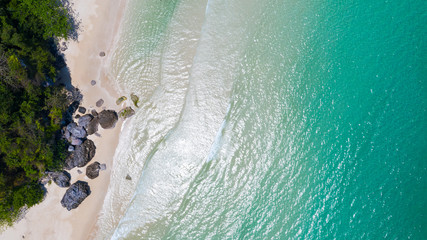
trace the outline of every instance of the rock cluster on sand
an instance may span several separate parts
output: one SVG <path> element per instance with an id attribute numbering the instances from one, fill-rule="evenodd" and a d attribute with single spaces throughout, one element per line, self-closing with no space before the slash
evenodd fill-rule
<path id="1" fill-rule="evenodd" d="M 104 110 L 99 113 L 93 109 L 88 114 L 86 108 L 82 107 L 74 101 L 68 110 L 66 118 L 63 122 L 62 137 L 68 141 L 69 145 L 67 149 L 69 154 L 65 161 L 64 168 L 70 170 L 76 167 L 84 167 L 95 157 L 96 147 L 93 141 L 86 137 L 92 134 L 96 134 L 99 125 L 106 130 L 115 127 L 118 120 L 118 114 L 113 110 Z M 48 180 L 52 179 L 59 187 L 69 187 L 66 192 L 61 201 L 62 206 L 70 210 L 77 208 L 80 204 L 90 193 L 90 188 L 87 182 L 78 181 L 70 186 L 70 176 L 67 171 L 49 173 L 47 177 Z M 106 165 L 95 162 L 87 166 L 86 171 L 87 178 L 93 179 L 99 176 L 99 171 L 106 170 Z M 82 114 L 78 119 L 71 116 L 77 111 Z M 96 104 L 98 107 L 105 103 L 101 98 Z M 77 172 L 80 174 L 82 173 L 78 168 Z M 75 120 L 78 120 L 76 124 Z"/>
<path id="2" fill-rule="evenodd" d="M 61 205 L 67 209 L 69 211 L 78 207 L 83 201 L 83 200 L 87 198 L 90 194 L 91 193 L 90 188 L 87 182 L 79 181 L 75 182 L 77 183 L 72 184 L 70 188 L 68 188 L 66 192 L 61 201 Z"/>
<path id="3" fill-rule="evenodd" d="M 67 125 L 66 129 L 70 134 L 71 136 L 69 137 L 73 136 L 77 138 L 82 138 L 82 139 L 86 137 L 87 135 L 87 133 L 85 129 L 81 126 L 77 126 L 77 124 L 73 122 L 68 125 Z"/>
<path id="4" fill-rule="evenodd" d="M 99 176 L 99 172 L 101 168 L 100 167 L 101 164 L 99 162 L 95 162 L 87 166 L 86 171 L 86 176 L 91 179 L 94 179 Z"/>
<path id="5" fill-rule="evenodd" d="M 71 119 L 70 123 L 63 129 L 63 138 L 67 139 L 71 145 L 68 149 L 68 151 L 72 152 L 76 150 L 78 145 L 79 146 L 85 142 L 88 135 L 92 135 L 98 131 L 98 125 L 101 125 L 102 128 L 107 129 L 113 128 L 118 120 L 118 114 L 113 110 L 104 110 L 99 113 L 95 112 L 97 111 L 92 109 L 91 114 L 86 114 L 78 118 L 78 124 Z M 129 114 L 134 115 L 131 110 L 126 110 L 126 114 L 129 115 Z M 83 110 L 86 112 L 86 109 Z"/>

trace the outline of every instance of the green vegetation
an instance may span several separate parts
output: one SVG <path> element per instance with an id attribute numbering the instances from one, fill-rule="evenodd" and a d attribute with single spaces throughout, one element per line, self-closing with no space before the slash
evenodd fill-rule
<path id="1" fill-rule="evenodd" d="M 55 42 L 59 38 L 67 39 L 72 33 L 72 21 L 66 10 L 58 0 L 1 0 L 0 5 L 0 224 L 11 224 L 18 216 L 21 208 L 25 206 L 30 207 L 38 203 L 42 200 L 44 192 L 38 181 L 45 171 L 59 169 L 66 156 L 66 146 L 59 137 L 58 132 L 63 113 L 68 105 L 63 87 L 53 86 L 61 63 Z"/>

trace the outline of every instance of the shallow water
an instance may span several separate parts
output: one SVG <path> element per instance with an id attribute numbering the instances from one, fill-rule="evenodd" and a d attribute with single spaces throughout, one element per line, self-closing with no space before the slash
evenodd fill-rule
<path id="1" fill-rule="evenodd" d="M 101 230 L 100 238 L 127 239 L 312 239 L 422 239 L 426 237 L 427 173 L 427 114 L 426 65 L 427 7 L 425 1 L 365 1 L 340 3 L 311 1 L 182 0 L 178 1 L 130 0 L 118 44 L 114 52 L 111 75 L 116 79 L 122 92 L 133 92 L 140 96 L 142 105 L 135 116 L 126 122 L 116 153 L 111 183 L 99 223 Z M 124 180 L 128 173 L 133 181 Z"/>

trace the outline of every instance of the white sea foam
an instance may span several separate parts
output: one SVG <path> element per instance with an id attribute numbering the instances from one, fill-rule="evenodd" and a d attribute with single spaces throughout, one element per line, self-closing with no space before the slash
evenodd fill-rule
<path id="1" fill-rule="evenodd" d="M 234 79 L 238 76 L 237 65 L 245 45 L 241 34 L 245 31 L 236 24 L 239 20 L 228 7 L 241 8 L 237 2 L 233 7 L 223 1 L 205 1 L 189 0 L 178 3 L 168 3 L 149 1 L 130 1 L 121 37 L 115 53 L 112 73 L 117 77 L 123 93 L 135 93 L 140 96 L 142 104 L 133 118 L 125 124 L 116 153 L 109 191 L 103 207 L 103 213 L 98 223 L 101 229 L 99 238 L 109 238 L 118 239 L 131 236 L 141 237 L 148 231 L 163 231 L 155 228 L 163 226 L 178 207 L 191 182 L 215 150 L 222 132 L 226 125 L 225 118 L 229 109 L 230 94 Z M 132 177 L 132 181 L 124 179 L 128 173 Z"/>
<path id="2" fill-rule="evenodd" d="M 111 64 L 112 68 L 112 75 L 117 79 L 123 94 L 135 93 L 139 96 L 142 104 L 134 116 L 125 123 L 115 155 L 110 185 L 99 222 L 100 230 L 98 239 L 109 238 L 126 211 L 132 199 L 138 199 L 138 194 L 134 193 L 140 178 L 144 178 L 143 183 L 149 185 L 150 171 L 156 172 L 156 169 L 151 170 L 150 163 L 155 156 L 179 121 L 188 89 L 189 76 L 199 38 L 203 17 L 194 6 L 205 7 L 203 2 L 191 5 L 169 6 L 165 9 L 161 2 L 145 1 L 130 1 L 127 10 L 122 31 L 114 52 L 114 60 Z M 124 179 L 128 174 L 132 177 L 131 181 Z M 152 184 L 161 182 L 158 180 L 152 180 Z M 152 16 L 153 13 L 160 17 L 156 18 Z M 134 11 L 141 8 L 143 11 Z"/>

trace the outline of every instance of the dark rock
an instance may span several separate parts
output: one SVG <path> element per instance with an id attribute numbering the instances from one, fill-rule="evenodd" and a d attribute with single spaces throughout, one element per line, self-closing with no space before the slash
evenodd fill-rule
<path id="1" fill-rule="evenodd" d="M 96 106 L 99 107 L 100 107 L 104 104 L 104 100 L 103 99 L 99 99 L 96 103 Z"/>
<path id="2" fill-rule="evenodd" d="M 84 107 L 79 107 L 78 110 L 79 113 L 84 114 L 86 113 L 86 108 Z"/>
<path id="3" fill-rule="evenodd" d="M 124 119 L 128 118 L 134 115 L 135 113 L 135 112 L 131 107 L 127 107 L 119 111 L 119 113 L 118 113 L 120 117 L 122 117 Z"/>
<path id="4" fill-rule="evenodd" d="M 86 128 L 89 123 L 94 117 L 90 114 L 87 114 L 79 118 L 78 123 L 79 126 Z"/>
<path id="5" fill-rule="evenodd" d="M 71 177 L 69 173 L 65 171 L 61 171 L 63 172 L 54 172 L 50 174 L 52 178 L 53 181 L 60 187 L 69 187 L 70 185 L 70 183 Z"/>
<path id="6" fill-rule="evenodd" d="M 98 115 L 97 111 L 94 109 L 93 110 L 92 108 L 91 113 L 94 117 L 97 117 Z"/>
<path id="7" fill-rule="evenodd" d="M 69 170 L 75 167 L 84 167 L 94 156 L 96 151 L 96 147 L 92 140 L 88 139 L 87 139 L 80 145 L 75 147 L 75 149 L 68 157 L 65 161 L 64 168 L 68 170 Z"/>
<path id="8" fill-rule="evenodd" d="M 106 170 L 106 164 L 105 163 L 100 165 L 100 169 L 101 171 Z"/>
<path id="9" fill-rule="evenodd" d="M 86 127 L 85 126 L 88 135 L 91 135 L 97 132 L 98 130 L 98 123 L 99 125 L 98 118 L 96 117 L 94 118 L 90 121 Z"/>
<path id="10" fill-rule="evenodd" d="M 96 85 L 96 81 L 95 80 L 91 80 L 90 84 L 93 86 Z"/>
<path id="11" fill-rule="evenodd" d="M 78 174 L 82 174 L 82 172 L 79 168 L 77 171 Z"/>
<path id="12" fill-rule="evenodd" d="M 101 51 L 99 54 L 99 56 L 104 57 L 106 55 L 105 52 Z"/>
<path id="13" fill-rule="evenodd" d="M 77 119 L 81 117 L 78 113 L 77 116 L 76 114 L 74 118 Z"/>
<path id="14" fill-rule="evenodd" d="M 113 128 L 118 120 L 118 116 L 116 112 L 113 110 L 104 110 L 99 113 L 98 118 L 99 124 L 100 124 L 102 128 L 107 129 Z"/>
<path id="15" fill-rule="evenodd" d="M 73 136 L 77 138 L 85 138 L 87 135 L 86 130 L 82 127 L 77 125 L 77 124 L 73 122 L 67 125 L 67 129 L 71 134 Z"/>
<path id="16" fill-rule="evenodd" d="M 100 164 L 99 162 L 95 162 L 87 166 L 86 171 L 86 176 L 91 179 L 94 179 L 99 176 Z"/>
<path id="17" fill-rule="evenodd" d="M 67 190 L 63 197 L 61 201 L 61 205 L 69 211 L 78 207 L 83 201 L 86 198 L 91 194 L 90 188 L 87 182 L 79 181 L 75 182 L 77 183 L 72 184 L 70 188 L 68 189 Z"/>
<path id="18" fill-rule="evenodd" d="M 77 146 L 82 144 L 83 142 L 83 140 L 79 138 L 74 137 L 76 136 L 71 136 L 70 140 L 71 145 Z"/>
<path id="19" fill-rule="evenodd" d="M 128 175 L 127 173 L 126 180 L 132 180 L 132 179 L 129 174 Z"/>

